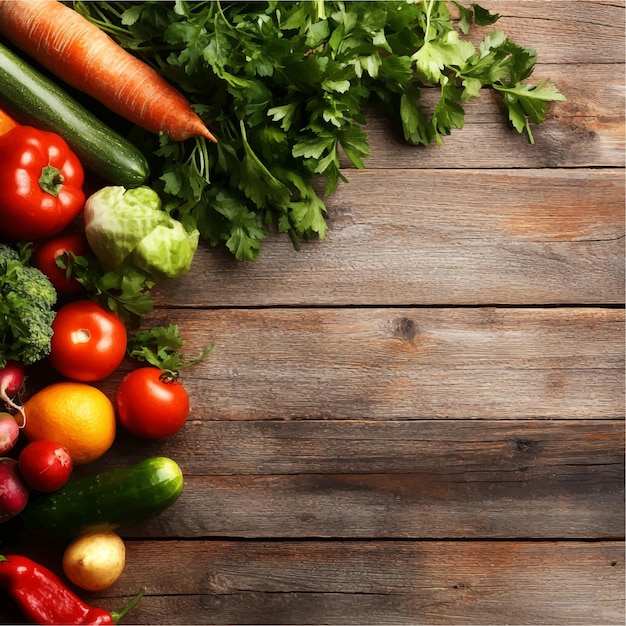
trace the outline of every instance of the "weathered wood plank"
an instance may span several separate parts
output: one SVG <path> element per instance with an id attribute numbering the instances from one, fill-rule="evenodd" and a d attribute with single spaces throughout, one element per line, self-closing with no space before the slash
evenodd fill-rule
<path id="1" fill-rule="evenodd" d="M 235 603 L 227 600 L 230 594 L 240 595 L 240 601 L 250 592 L 266 597 L 265 603 L 274 604 L 268 596 L 277 596 L 278 604 L 269 612 L 239 614 L 242 622 L 323 623 L 330 621 L 360 623 L 391 623 L 397 618 L 406 623 L 481 623 L 510 622 L 511 615 L 524 616 L 524 623 L 554 623 L 553 619 L 582 624 L 585 616 L 601 623 L 618 622 L 623 612 L 623 556 L 619 544 L 577 544 L 449 543 L 394 543 L 375 546 L 360 543 L 348 545 L 333 542 L 329 544 L 296 543 L 283 546 L 272 544 L 241 544 L 227 542 L 197 546 L 181 543 L 181 558 L 173 570 L 166 573 L 168 583 L 184 585 L 185 571 L 195 573 L 186 580 L 200 580 L 200 590 L 213 598 L 212 609 L 218 611 L 222 599 L 231 612 Z M 311 593 L 328 598 L 329 606 L 306 602 L 304 606 L 280 598 L 295 592 L 300 599 Z M 158 544 L 148 551 L 138 544 L 137 555 L 165 573 L 167 568 L 160 565 Z M 210 622 L 224 623 L 230 621 L 228 614 L 207 616 Z M 140 584 L 140 577 L 133 576 L 129 568 L 128 583 Z M 341 597 L 357 596 L 343 609 Z M 383 608 L 373 615 L 369 612 L 382 600 Z M 394 611 L 391 600 L 386 594 L 401 602 Z M 523 606 L 528 598 L 533 598 L 533 607 Z M 252 597 L 257 607 L 259 598 Z"/>
<path id="2" fill-rule="evenodd" d="M 475 475 L 486 470 L 507 479 L 541 480 L 554 472 L 582 474 L 597 466 L 599 470 L 622 465 L 624 461 L 624 420 L 552 420 L 548 421 L 454 420 L 365 421 L 356 419 L 345 421 L 316 420 L 246 421 L 198 421 L 194 412 L 183 430 L 176 436 L 164 441 L 137 445 L 137 439 L 121 430 L 112 451 L 95 464 L 98 470 L 114 468 L 122 457 L 128 462 L 139 461 L 148 454 L 159 452 L 179 460 L 185 474 L 194 476 L 328 474 L 390 474 Z M 84 470 L 94 472 L 93 466 Z"/>
<path id="3" fill-rule="evenodd" d="M 624 303 L 624 178 L 622 170 L 532 170 L 468 170 L 367 170 L 347 172 L 350 181 L 329 198 L 329 231 L 326 239 L 309 242 L 297 253 L 287 235 L 272 237 L 265 242 L 260 258 L 254 265 L 237 262 L 221 249 L 200 248 L 189 274 L 155 290 L 158 305 L 176 306 L 378 305 L 483 304 L 569 304 Z"/>
<path id="4" fill-rule="evenodd" d="M 482 419 L 620 419 L 624 413 L 624 311 L 619 309 L 581 308 L 522 309 L 476 308 L 429 309 L 425 308 L 325 308 L 321 309 L 228 309 L 209 310 L 161 309 L 152 314 L 148 324 L 179 324 L 190 356 L 211 342 L 217 343 L 212 355 L 183 375 L 191 397 L 195 420 L 343 419 L 425 419 L 429 418 Z M 113 377 L 101 385 L 111 395 L 119 378 Z"/>
<path id="5" fill-rule="evenodd" d="M 286 542 L 177 541 L 157 542 L 128 541 L 127 567 L 122 577 L 109 591 L 87 595 L 92 603 L 108 608 L 122 605 L 133 591 L 145 585 L 148 594 L 125 621 L 140 624 L 499 624 L 624 624 L 624 544 L 620 542 L 389 542 L 374 544 L 367 542 Z M 15 618 L 6 623 L 16 623 L 20 616 L 4 603 L 0 611 L 0 619 Z"/>

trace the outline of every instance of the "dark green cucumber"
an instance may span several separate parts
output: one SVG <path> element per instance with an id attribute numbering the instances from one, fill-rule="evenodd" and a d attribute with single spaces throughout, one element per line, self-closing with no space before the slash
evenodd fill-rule
<path id="1" fill-rule="evenodd" d="M 60 490 L 33 498 L 22 512 L 15 519 L 17 533 L 31 533 L 55 536 L 70 537 L 92 531 L 109 530 L 140 523 L 155 516 L 173 504 L 181 494 L 184 482 L 181 469 L 175 461 L 166 457 L 151 457 L 137 463 L 94 475 L 72 479 Z"/>
<path id="2" fill-rule="evenodd" d="M 43 130 L 52 131 L 62 136 L 86 168 L 112 184 L 135 188 L 145 183 L 149 175 L 149 168 L 146 158 L 139 149 L 96 117 L 55 83 L 0 43 L 0 99 L 10 111 L 23 121 Z"/>

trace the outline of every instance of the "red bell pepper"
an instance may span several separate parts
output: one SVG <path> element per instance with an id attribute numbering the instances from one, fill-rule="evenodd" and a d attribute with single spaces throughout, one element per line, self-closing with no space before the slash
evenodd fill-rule
<path id="1" fill-rule="evenodd" d="M 18 125 L 0 136 L 0 231 L 12 238 L 21 241 L 33 241 L 50 237 L 64 230 L 78 215 L 84 207 L 85 195 L 83 190 L 84 170 L 79 160 L 62 137 L 55 133 L 39 130 L 29 126 Z"/>
<path id="2" fill-rule="evenodd" d="M 88 625 L 115 624 L 143 597 L 144 589 L 119 611 L 109 612 L 103 609 L 91 606 L 83 601 L 70 589 L 62 581 L 58 576 L 45 567 L 24 556 L 16 555 L 0 556 L 0 586 L 5 589 L 17 604 L 26 618 L 34 624 L 67 625 Z"/>

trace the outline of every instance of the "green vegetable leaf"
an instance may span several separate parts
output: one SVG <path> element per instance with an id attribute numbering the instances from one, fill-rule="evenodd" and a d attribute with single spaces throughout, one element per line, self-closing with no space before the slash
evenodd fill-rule
<path id="1" fill-rule="evenodd" d="M 437 143 L 441 143 L 441 136 L 450 134 L 451 131 L 456 128 L 462 128 L 464 124 L 464 110 L 459 101 L 461 97 L 459 89 L 449 83 L 441 87 L 441 97 L 435 108 L 432 119 L 433 133 L 436 139 Z"/>
<path id="2" fill-rule="evenodd" d="M 464 6 L 458 2 L 454 1 L 451 3 L 456 7 L 459 12 L 460 16 L 459 23 L 459 28 L 464 35 L 469 34 L 472 22 L 473 17 L 473 13 L 471 9 Z"/>
<path id="3" fill-rule="evenodd" d="M 155 327 L 145 330 L 139 330 L 128 336 L 127 351 L 131 357 L 148 363 L 165 371 L 177 374 L 181 369 L 191 367 L 206 358 L 213 351 L 214 343 L 205 348 L 195 357 L 191 359 L 187 359 L 182 355 L 181 350 L 185 344 L 181 336 L 178 325 L 172 324 L 166 326 Z"/>
<path id="4" fill-rule="evenodd" d="M 504 101 L 508 108 L 510 120 L 518 132 L 527 132 L 531 143 L 535 143 L 530 127 L 530 122 L 537 124 L 543 122 L 550 102 L 557 101 L 564 101 L 565 97 L 547 80 L 536 85 L 520 85 L 509 88 L 496 85 L 496 89 L 503 93 Z"/>
<path id="5" fill-rule="evenodd" d="M 151 290 L 156 283 L 144 273 L 136 269 L 128 267 L 108 272 L 104 271 L 94 257 L 72 255 L 71 259 L 63 256 L 57 258 L 56 262 L 61 268 L 65 269 L 81 283 L 92 299 L 114 312 L 130 327 L 137 327 L 145 315 L 152 311 L 154 305 Z"/>
<path id="6" fill-rule="evenodd" d="M 298 232 L 309 237 L 316 233 L 321 239 L 325 236 L 327 229 L 327 225 L 325 219 L 326 207 L 320 198 L 316 195 L 312 195 L 304 198 L 300 201 L 291 202 L 289 206 L 292 223 L 296 224 Z"/>
<path id="7" fill-rule="evenodd" d="M 417 70 L 429 81 L 433 83 L 448 82 L 443 72 L 445 68 L 456 68 L 460 70 L 464 69 L 468 60 L 475 52 L 474 45 L 470 42 L 461 40 L 456 31 L 449 31 L 444 38 L 434 41 L 425 41 L 423 46 L 411 57 L 416 63 Z"/>
<path id="8" fill-rule="evenodd" d="M 486 9 L 475 3 L 473 3 L 472 6 L 474 13 L 474 17 L 476 25 L 481 26 L 485 26 L 494 24 L 500 17 L 500 15 L 496 13 L 492 14 Z"/>

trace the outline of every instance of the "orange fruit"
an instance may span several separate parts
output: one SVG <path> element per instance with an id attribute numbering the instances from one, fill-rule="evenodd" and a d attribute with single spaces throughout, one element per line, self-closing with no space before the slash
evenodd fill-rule
<path id="1" fill-rule="evenodd" d="M 52 440 L 65 447 L 76 465 L 86 464 L 102 456 L 110 447 L 114 441 L 116 429 L 115 409 L 108 397 L 96 387 L 83 383 L 66 381 L 54 383 L 44 388 L 32 396 L 24 405 L 26 420 L 24 431 L 27 438 L 32 441 L 39 440 Z"/>
<path id="2" fill-rule="evenodd" d="M 16 121 L 5 112 L 0 109 L 0 135 L 3 135 L 18 125 Z"/>

